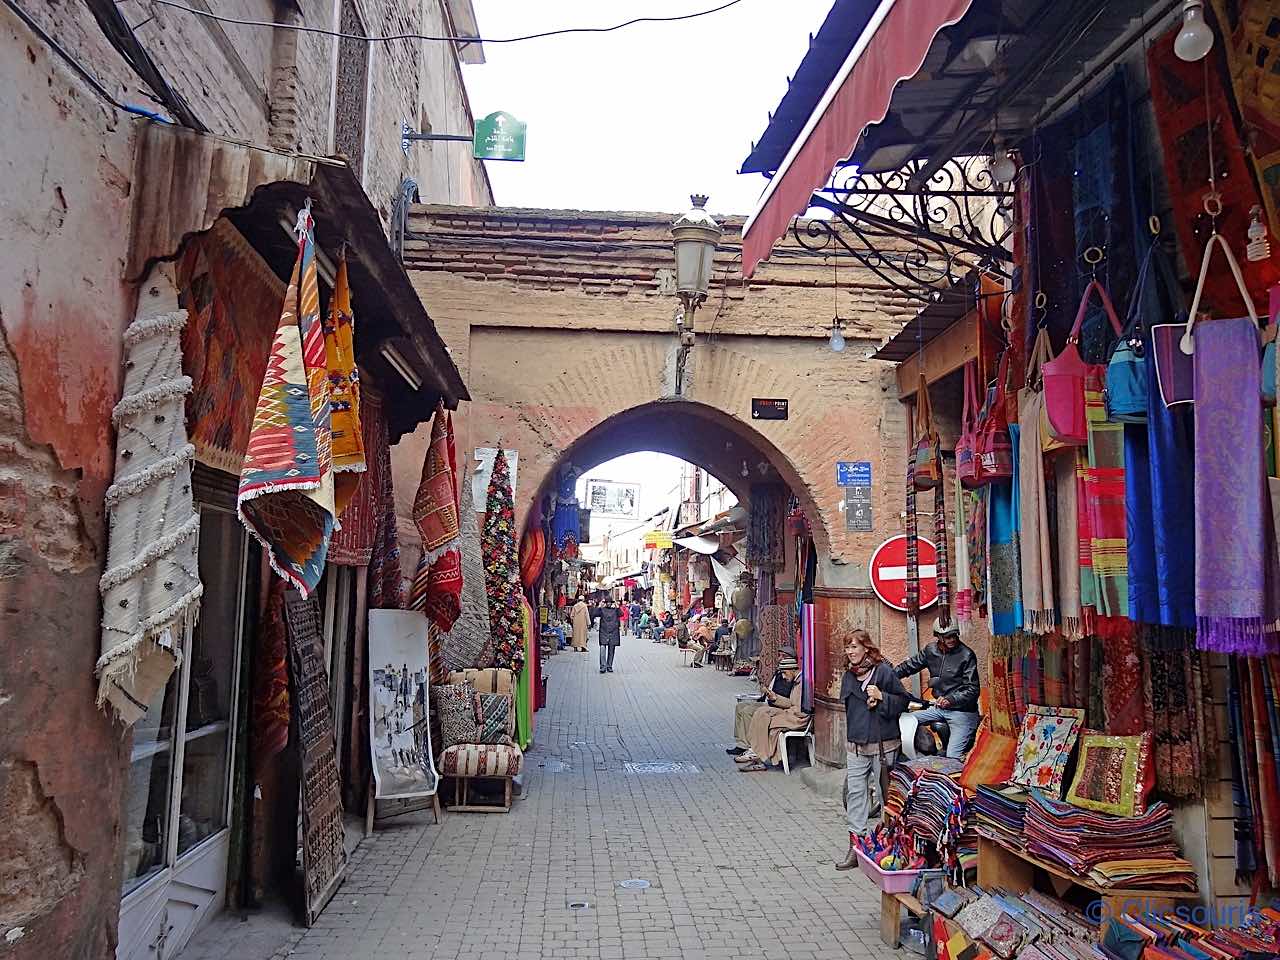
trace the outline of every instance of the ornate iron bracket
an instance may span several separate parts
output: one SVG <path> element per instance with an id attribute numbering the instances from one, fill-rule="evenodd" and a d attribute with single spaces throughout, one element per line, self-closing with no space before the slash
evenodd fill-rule
<path id="1" fill-rule="evenodd" d="M 916 189 L 911 182 L 926 161 L 911 161 L 902 169 L 886 173 L 862 173 L 852 166 L 838 170 L 829 185 L 812 195 L 809 209 L 827 211 L 831 217 L 793 223 L 792 233 L 802 246 L 815 251 L 838 245 L 897 292 L 924 303 L 932 302 L 975 267 L 1008 280 L 1012 273 L 1011 255 L 1005 245 L 1013 229 L 1014 184 L 997 184 L 991 177 L 984 156 L 949 160 Z"/>

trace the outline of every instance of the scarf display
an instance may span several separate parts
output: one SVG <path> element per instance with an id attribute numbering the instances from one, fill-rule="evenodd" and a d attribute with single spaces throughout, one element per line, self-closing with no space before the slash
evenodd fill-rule
<path id="1" fill-rule="evenodd" d="M 1269 613 L 1267 572 L 1274 564 L 1267 536 L 1271 524 L 1263 468 L 1258 331 L 1249 318 L 1206 321 L 1195 325 L 1195 529 L 1197 641 L 1202 650 L 1256 655 L 1277 652 L 1276 636 Z"/>
<path id="2" fill-rule="evenodd" d="M 461 557 L 463 593 L 461 599 L 461 614 L 450 630 L 439 636 L 443 661 L 451 671 L 470 669 L 485 665 L 485 652 L 490 642 L 489 616 L 484 565 L 481 557 L 480 536 L 471 483 L 463 482 L 461 494 L 460 553 Z"/>
<path id="3" fill-rule="evenodd" d="M 990 721 L 993 732 L 1006 736 L 1016 737 L 1020 726 L 1021 717 L 1015 713 L 1013 706 L 1011 668 L 1011 652 L 1012 638 L 1005 636 L 993 636 L 990 641 L 989 654 L 990 693 L 989 697 Z"/>
<path id="4" fill-rule="evenodd" d="M 455 467 L 456 457 L 451 417 L 440 403 L 437 408 L 412 513 L 413 520 L 422 539 L 422 550 L 415 575 L 415 587 L 420 579 L 426 580 L 411 596 L 411 607 L 423 610 L 437 631 L 449 631 L 461 613 L 462 577 L 459 506 Z"/>
<path id="5" fill-rule="evenodd" d="M 1036 702 L 1046 706 L 1071 706 L 1068 702 L 1068 685 L 1066 640 L 1058 633 L 1054 632 L 1042 636 L 1037 639 L 1042 676 L 1042 699 Z"/>
<path id="6" fill-rule="evenodd" d="M 97 706 L 109 705 L 114 715 L 128 726 L 143 717 L 183 656 L 183 641 L 198 616 L 203 589 L 198 570 L 199 517 L 193 502 L 191 472 L 195 450 L 187 436 L 183 414 L 185 398 L 193 384 L 183 373 L 180 337 L 188 316 L 185 310 L 135 318 L 123 336 L 125 358 L 122 394 L 111 415 L 117 434 L 115 473 L 104 499 L 110 522 L 106 563 L 98 586 L 102 597 L 101 651 L 94 670 L 98 678 Z"/>
<path id="7" fill-rule="evenodd" d="M 177 263 L 176 274 L 181 306 L 188 311 L 188 321 L 182 332 L 182 367 L 194 384 L 186 404 L 187 429 L 197 462 L 239 476 L 254 417 L 254 409 L 267 364 L 287 287 L 230 221 L 220 217 L 208 232 L 191 239 Z"/>
<path id="8" fill-rule="evenodd" d="M 955 507 L 954 530 L 956 589 L 954 601 L 954 616 L 957 621 L 968 621 L 972 619 L 974 608 L 967 531 L 968 522 L 966 512 L 971 498 L 956 476 L 955 481 Z"/>
<path id="9" fill-rule="evenodd" d="M 1144 687 L 1144 729 L 1153 731 L 1152 754 L 1157 786 L 1162 793 L 1171 799 L 1192 801 L 1200 797 L 1203 784 L 1205 743 L 1201 703 L 1212 703 L 1212 698 L 1204 696 L 1202 671 L 1199 662 L 1202 654 L 1195 650 L 1193 637 L 1188 631 L 1142 628 L 1139 637 Z"/>
<path id="10" fill-rule="evenodd" d="M 525 661 L 524 642 L 513 497 L 508 464 L 504 450 L 498 448 L 487 491 L 486 511 L 481 540 L 492 647 L 491 651 L 492 665 L 519 673 Z"/>
<path id="11" fill-rule="evenodd" d="M 401 609 L 404 605 L 403 586 L 389 441 L 381 399 L 367 391 L 362 398 L 365 416 L 375 425 L 368 445 L 369 467 L 365 482 L 372 487 L 374 525 L 368 565 L 368 609 Z"/>
<path id="12" fill-rule="evenodd" d="M 1273 673 L 1266 661 L 1249 658 L 1245 663 L 1249 686 L 1249 702 L 1253 715 L 1253 744 L 1258 774 L 1258 817 L 1261 821 L 1261 845 L 1268 883 L 1274 888 L 1280 881 L 1280 782 L 1277 778 L 1280 761 L 1280 730 L 1276 723 L 1275 687 Z"/>
<path id="13" fill-rule="evenodd" d="M 945 481 L 934 488 L 934 535 L 936 559 L 936 580 L 938 596 L 937 604 L 940 618 L 947 622 L 952 622 L 952 599 L 950 583 L 949 556 L 949 535 L 945 504 Z"/>
<path id="14" fill-rule="evenodd" d="M 286 582 L 273 574 L 268 587 L 267 598 L 257 636 L 258 643 L 253 660 L 253 683 L 251 729 L 251 753 L 253 768 L 258 771 L 264 770 L 271 759 L 283 750 L 288 742 L 291 717 L 287 659 L 288 655 L 285 609 Z"/>
<path id="15" fill-rule="evenodd" d="M 1084 473 L 1083 504 L 1087 516 L 1093 606 L 1096 613 L 1086 625 L 1088 632 L 1104 637 L 1126 632 L 1129 594 L 1127 578 L 1127 544 L 1124 458 L 1124 425 L 1107 421 L 1103 392 L 1105 385 L 1103 367 L 1090 367 L 1085 380 L 1085 405 L 1088 428 L 1088 465 Z"/>
<path id="16" fill-rule="evenodd" d="M 988 599 L 987 557 L 987 523 L 988 489 L 984 487 L 978 490 L 965 490 L 962 495 L 965 501 L 965 528 L 966 550 L 969 562 L 970 606 L 974 617 L 981 615 L 986 610 Z"/>
<path id="17" fill-rule="evenodd" d="M 312 222 L 308 208 L 297 219 L 298 251 L 261 388 L 240 476 L 237 511 L 248 532 L 263 546 L 272 569 L 309 598 L 323 576 L 329 538 L 335 523 L 334 486 L 331 459 L 330 408 L 323 325 L 319 317 L 319 297 Z"/>
<path id="18" fill-rule="evenodd" d="M 1233 817 L 1237 883 L 1252 886 L 1262 860 L 1262 834 L 1259 809 L 1257 764 L 1253 744 L 1252 711 L 1247 683 L 1248 660 L 1232 657 L 1228 661 L 1228 715 L 1231 750 Z"/>
<path id="19" fill-rule="evenodd" d="M 1083 634 L 1082 628 L 1080 540 L 1076 533 L 1079 527 L 1077 472 L 1078 453 L 1074 447 L 1057 452 L 1051 459 L 1055 480 L 1055 496 L 1057 563 L 1057 597 L 1062 634 L 1069 639 L 1079 639 Z"/>
<path id="20" fill-rule="evenodd" d="M 785 543 L 784 522 L 786 514 L 788 495 L 786 488 L 776 485 L 752 485 L 750 493 L 750 507 L 747 546 L 747 562 L 757 570 L 777 571 L 783 568 Z"/>
<path id="21" fill-rule="evenodd" d="M 987 485 L 988 504 L 989 594 L 988 603 L 990 630 L 993 635 L 1009 635 L 1019 629 L 1023 620 L 1019 559 L 1020 551 L 1018 532 L 1018 464 L 1015 458 L 1013 480 L 993 482 Z M 1019 441 L 1019 425 L 1010 425 L 1011 438 L 1016 448 Z"/>
<path id="22" fill-rule="evenodd" d="M 339 519 L 353 498 L 362 474 L 366 472 L 365 450 L 360 419 L 360 387 L 354 349 L 354 318 L 351 303 L 345 247 L 337 266 L 328 319 L 323 328 L 330 406 L 330 425 L 335 513 Z"/>
<path id="23" fill-rule="evenodd" d="M 1048 499 L 1039 425 L 1044 401 L 1042 390 L 1030 384 L 1019 392 L 1019 423 L 1028 427 L 1020 430 L 1017 449 L 1020 523 L 1020 554 L 1024 629 L 1037 634 L 1045 634 L 1056 628 L 1053 576 L 1052 549 L 1048 515 Z M 1047 332 L 1042 329 L 1036 343 L 1036 349 L 1047 349 Z M 1033 354 L 1031 376 L 1037 368 L 1037 356 Z"/>
<path id="24" fill-rule="evenodd" d="M 1118 736 L 1138 735 L 1145 730 L 1144 687 L 1140 657 L 1140 646 L 1130 622 L 1122 621 L 1126 628 L 1118 630 L 1102 644 L 1103 661 L 1102 678 L 1103 709 L 1106 733 Z"/>
<path id="25" fill-rule="evenodd" d="M 382 513 L 385 482 L 384 464 L 389 464 L 389 437 L 380 399 L 366 388 L 362 388 L 360 425 L 366 470 L 358 476 L 358 481 L 346 507 L 339 515 L 339 526 L 330 539 L 327 562 L 347 566 L 366 566 L 371 562 Z"/>

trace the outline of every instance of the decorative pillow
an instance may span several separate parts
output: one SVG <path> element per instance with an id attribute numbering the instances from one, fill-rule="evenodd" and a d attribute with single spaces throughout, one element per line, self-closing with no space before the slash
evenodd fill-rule
<path id="1" fill-rule="evenodd" d="M 958 783 L 967 790 L 975 792 L 979 786 L 1004 783 L 1009 780 L 1013 772 L 1018 741 L 1014 738 L 997 734 L 984 725 L 979 729 L 976 741 L 966 760 Z"/>
<path id="2" fill-rule="evenodd" d="M 1018 737 L 1015 761 L 1011 781 L 1025 786 L 1037 788 L 1056 799 L 1061 799 L 1064 771 L 1083 725 L 1084 713 L 1083 709 L 1029 705 Z"/>
<path id="3" fill-rule="evenodd" d="M 512 739 L 508 732 L 508 720 L 511 709 L 511 698 L 501 694 L 477 693 L 474 700 L 475 717 L 478 728 L 477 743 L 486 744 L 512 744 Z"/>
<path id="4" fill-rule="evenodd" d="M 1148 796 L 1154 785 L 1154 764 L 1151 747 L 1153 737 L 1149 731 L 1135 736 L 1115 736 L 1087 733 L 1080 738 L 1081 747 L 1074 778 L 1066 797 L 1067 802 L 1075 806 L 1123 817 L 1138 816 L 1146 810 Z"/>
<path id="5" fill-rule="evenodd" d="M 475 705 L 476 692 L 473 684 L 467 683 L 440 685 L 431 687 L 431 695 L 440 719 L 441 739 L 441 749 L 464 743 L 476 743 L 478 734 Z"/>

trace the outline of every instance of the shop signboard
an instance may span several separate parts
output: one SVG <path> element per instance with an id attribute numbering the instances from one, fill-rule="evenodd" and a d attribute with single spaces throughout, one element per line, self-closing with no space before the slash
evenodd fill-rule
<path id="1" fill-rule="evenodd" d="M 844 511 L 847 532 L 870 532 L 873 528 L 873 521 L 870 486 L 846 486 L 845 490 Z"/>
<path id="2" fill-rule="evenodd" d="M 644 545 L 646 549 L 669 549 L 673 547 L 673 538 L 670 532 L 666 531 L 654 531 L 645 534 Z"/>
<path id="3" fill-rule="evenodd" d="M 879 599 L 887 605 L 899 611 L 906 611 L 906 582 L 907 578 L 906 549 L 907 536 L 898 535 L 883 542 L 874 552 L 869 563 L 869 573 L 872 586 Z M 937 573 L 937 555 L 935 543 L 920 536 L 918 540 L 919 608 L 924 610 L 938 601 Z"/>
<path id="4" fill-rule="evenodd" d="M 599 516 L 638 519 L 640 485 L 601 480 L 587 480 L 586 500 L 593 516 Z"/>
<path id="5" fill-rule="evenodd" d="M 836 465 L 836 482 L 838 486 L 845 487 L 849 486 L 870 487 L 872 483 L 871 474 L 871 463 L 867 461 L 838 461 Z"/>
<path id="6" fill-rule="evenodd" d="M 478 159 L 521 161 L 525 160 L 525 147 L 527 124 L 504 111 L 496 111 L 476 122 L 473 138 L 473 156 Z"/>
<path id="7" fill-rule="evenodd" d="M 784 398 L 753 398 L 751 402 L 752 406 L 752 418 L 760 420 L 787 420 L 789 416 L 789 400 Z"/>

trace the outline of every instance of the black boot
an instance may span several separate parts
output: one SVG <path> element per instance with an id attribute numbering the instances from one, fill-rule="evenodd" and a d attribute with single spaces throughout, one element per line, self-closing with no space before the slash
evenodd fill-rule
<path id="1" fill-rule="evenodd" d="M 851 835 L 847 853 L 844 860 L 835 865 L 835 869 L 839 871 L 847 871 L 852 869 L 858 865 L 857 845 Z"/>

